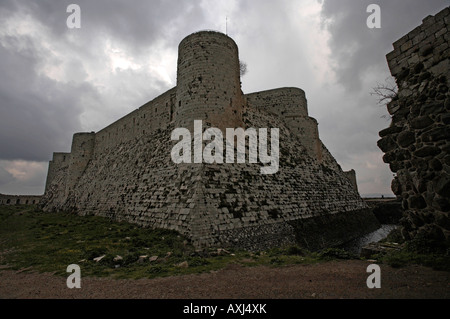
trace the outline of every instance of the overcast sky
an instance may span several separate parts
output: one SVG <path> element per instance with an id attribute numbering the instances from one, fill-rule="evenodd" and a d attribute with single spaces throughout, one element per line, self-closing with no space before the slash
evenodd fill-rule
<path id="1" fill-rule="evenodd" d="M 0 194 L 43 194 L 48 164 L 53 152 L 69 152 L 73 133 L 84 131 L 97 131 L 176 85 L 177 45 L 184 37 L 196 31 L 210 29 L 228 33 L 237 43 L 241 60 L 247 63 L 248 72 L 242 79 L 242 90 L 246 93 L 286 86 L 302 88 L 306 93 L 310 115 L 318 120 L 320 138 L 344 170 L 355 169 L 360 194 L 392 194 L 390 188 L 392 173 L 382 159 L 383 153 L 377 148 L 378 132 L 389 125 L 386 108 L 378 105 L 376 98 L 370 95 L 372 88 L 390 76 L 384 56 L 392 50 L 392 43 L 420 24 L 427 15 L 434 15 L 448 5 L 448 0 L 323 0 L 304 0 L 190 1 L 46 0 L 35 1 L 15 0 L 0 0 Z M 367 16 L 366 8 L 373 2 L 381 7 L 381 29 L 369 29 L 366 24 Z M 66 7 L 73 2 L 81 7 L 81 29 L 68 29 Z"/>

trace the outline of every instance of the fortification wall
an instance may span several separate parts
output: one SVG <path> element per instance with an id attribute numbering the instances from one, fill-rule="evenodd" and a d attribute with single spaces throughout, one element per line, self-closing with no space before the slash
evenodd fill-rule
<path id="1" fill-rule="evenodd" d="M 298 88 L 281 88 L 252 93 L 245 95 L 248 107 L 254 108 L 282 118 L 291 132 L 299 137 L 303 140 L 309 154 L 321 161 L 323 156 L 322 144 L 319 138 L 318 127 L 317 121 L 313 118 L 308 116 L 307 102 L 304 91 Z"/>
<path id="2" fill-rule="evenodd" d="M 281 88 L 268 90 L 246 94 L 247 103 L 251 106 L 265 111 L 275 115 L 280 116 L 286 119 L 300 117 L 308 117 L 307 102 L 304 91 L 298 88 L 291 88 Z"/>
<path id="3" fill-rule="evenodd" d="M 0 205 L 38 205 L 42 196 L 38 195 L 10 195 L 0 194 Z"/>
<path id="4" fill-rule="evenodd" d="M 141 137 L 157 129 L 164 129 L 173 120 L 176 96 L 176 88 L 173 88 L 164 93 L 106 127 L 96 133 L 95 140 L 95 153 L 100 156 L 121 143 L 125 143 Z"/>
<path id="5" fill-rule="evenodd" d="M 356 174 L 355 170 L 352 169 L 348 171 L 344 171 L 345 176 L 349 179 L 355 190 L 358 191 L 357 183 Z"/>
<path id="6" fill-rule="evenodd" d="M 74 133 L 72 143 L 70 160 L 66 181 L 66 195 L 75 188 L 77 183 L 79 179 L 83 174 L 89 162 L 92 158 L 94 150 L 95 140 L 95 132 L 89 133 Z"/>
<path id="7" fill-rule="evenodd" d="M 303 142 L 291 134 L 281 118 L 249 109 L 246 117 L 251 127 L 262 127 L 271 126 L 280 128 L 280 171 L 274 175 L 261 175 L 259 164 L 191 164 L 175 165 L 170 158 L 171 142 L 169 138 L 174 122 L 166 130 L 158 130 L 113 150 L 108 155 L 95 157 L 87 167 L 76 188 L 69 198 L 69 207 L 66 202 L 62 207 L 72 209 L 80 214 L 92 214 L 130 222 L 146 227 L 173 229 L 189 237 L 198 248 L 214 245 L 237 247 L 253 250 L 277 246 L 298 241 L 307 248 L 316 249 L 323 245 L 336 245 L 376 228 L 378 224 L 335 161 L 327 152 L 322 164 L 307 154 Z M 48 204 L 49 209 L 58 208 Z M 312 226 L 316 231 L 307 230 Z M 327 219 L 326 215 L 335 215 Z M 337 237 L 338 227 L 341 232 Z"/>
<path id="8" fill-rule="evenodd" d="M 180 43 L 177 76 L 177 86 L 110 125 L 97 133 L 82 133 L 74 135 L 69 165 L 52 166 L 53 173 L 42 203 L 45 211 L 73 211 L 79 214 L 92 214 L 131 222 L 142 226 L 177 230 L 190 238 L 197 247 L 215 245 L 239 247 L 249 249 L 262 249 L 298 240 L 311 249 L 326 244 L 336 244 L 375 229 L 378 225 L 374 216 L 366 211 L 367 207 L 319 138 L 317 122 L 308 116 L 304 92 L 293 87 L 250 94 L 247 98 L 241 93 L 237 45 L 228 36 L 215 32 L 201 32 L 189 36 Z M 228 164 L 174 164 L 170 155 L 174 142 L 169 137 L 175 127 L 191 127 L 194 120 L 204 120 L 204 127 L 213 126 L 224 130 L 229 127 L 280 128 L 280 156 L 279 171 L 272 175 L 260 174 L 261 163 Z M 344 233 L 337 235 L 333 229 L 337 222 Z M 316 233 L 308 232 L 304 225 L 309 229 L 322 229 Z M 249 107 L 244 111 L 247 101 Z"/>
<path id="9" fill-rule="evenodd" d="M 387 55 L 387 61 L 392 74 L 395 78 L 399 89 L 398 94 L 386 107 L 392 116 L 391 126 L 381 131 L 378 145 L 385 154 L 383 159 L 396 175 L 392 183 L 392 190 L 402 201 L 403 208 L 407 210 L 402 222 L 404 237 L 410 239 L 420 235 L 438 242 L 450 238 L 450 128 L 450 95 L 449 91 L 450 83 L 450 6 L 435 15 L 426 17 L 422 24 L 394 43 L 394 50 Z"/>
<path id="10" fill-rule="evenodd" d="M 64 167 L 68 167 L 70 160 L 71 153 L 61 152 L 53 152 L 53 157 L 51 161 L 49 161 L 49 164 L 47 176 L 45 188 L 45 192 L 46 192 L 48 188 L 55 178 L 60 170 Z"/>

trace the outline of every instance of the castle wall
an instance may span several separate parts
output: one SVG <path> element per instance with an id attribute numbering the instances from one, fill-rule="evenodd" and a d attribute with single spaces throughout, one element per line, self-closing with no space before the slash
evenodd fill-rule
<path id="1" fill-rule="evenodd" d="M 42 196 L 36 195 L 10 195 L 0 194 L 0 205 L 38 205 Z"/>
<path id="2" fill-rule="evenodd" d="M 50 185 L 53 181 L 55 177 L 61 169 L 62 168 L 68 166 L 70 161 L 70 153 L 56 152 L 55 152 L 51 161 L 49 161 L 49 164 L 47 176 L 45 188 L 46 193 Z"/>
<path id="3" fill-rule="evenodd" d="M 177 76 L 177 101 L 175 117 L 177 127 L 193 128 L 194 120 L 204 119 L 205 126 L 217 127 L 221 129 L 238 127 L 242 127 L 242 113 L 245 103 L 241 89 L 238 50 L 236 43 L 229 37 L 222 33 L 212 32 L 200 32 L 192 34 L 183 39 L 179 45 Z"/>
<path id="4" fill-rule="evenodd" d="M 355 170 L 351 169 L 352 170 L 346 171 L 344 172 L 345 176 L 349 179 L 355 190 L 358 191 L 357 183 L 356 174 Z"/>
<path id="5" fill-rule="evenodd" d="M 66 181 L 66 196 L 75 188 L 79 179 L 83 174 L 89 162 L 92 158 L 94 150 L 95 140 L 95 132 L 89 133 L 75 133 L 73 137 L 71 149 L 70 163 L 69 163 L 67 176 Z"/>
<path id="6" fill-rule="evenodd" d="M 238 52 L 236 44 L 228 36 L 215 32 L 200 32 L 187 37 L 180 43 L 177 78 L 177 86 L 96 133 L 78 133 L 74 135 L 69 164 L 57 166 L 53 163 L 49 167 L 49 184 L 41 204 L 46 211 L 72 211 L 81 214 L 91 214 L 134 223 L 144 227 L 171 229 L 189 237 L 196 246 L 224 245 L 252 249 L 267 248 L 294 241 L 301 242 L 312 249 L 325 244 L 335 244 L 373 230 L 378 226 L 375 217 L 364 211 L 367 207 L 332 156 L 319 139 L 317 121 L 308 116 L 304 91 L 294 88 L 286 88 L 243 95 L 240 88 Z M 169 140 L 172 130 L 177 127 L 191 127 L 194 120 L 203 120 L 203 127 L 214 126 L 223 130 L 228 127 L 246 127 L 263 128 L 280 128 L 280 166 L 277 174 L 265 175 L 260 173 L 261 164 L 174 164 L 170 156 L 174 141 Z M 335 223 L 350 225 L 345 228 L 345 236 L 332 231 Z M 324 228 L 326 223 L 329 228 L 313 236 L 306 228 Z M 365 221 L 356 225 L 351 220 Z M 328 220 L 324 215 L 334 215 Z"/>
<path id="7" fill-rule="evenodd" d="M 291 118 L 304 117 L 308 116 L 307 103 L 304 91 L 298 88 L 279 88 L 246 94 L 245 96 L 250 107 L 251 106 L 276 115 L 281 116 L 287 119 Z"/>
<path id="8" fill-rule="evenodd" d="M 298 88 L 280 88 L 265 91 L 257 92 L 245 95 L 247 101 L 248 107 L 252 107 L 256 109 L 263 110 L 275 116 L 283 118 L 285 123 L 292 133 L 304 140 L 308 152 L 321 162 L 323 154 L 322 148 L 322 144 L 319 138 L 318 127 L 317 121 L 313 118 L 308 116 L 307 102 L 304 91 Z"/>
<path id="9" fill-rule="evenodd" d="M 383 159 L 396 175 L 392 183 L 392 190 L 402 201 L 403 208 L 407 210 L 403 221 L 405 238 L 414 238 L 419 234 L 441 242 L 443 238 L 450 239 L 449 217 L 450 205 L 450 102 L 450 6 L 435 15 L 426 17 L 422 24 L 394 43 L 394 50 L 386 56 L 391 73 L 395 78 L 399 89 L 397 96 L 386 106 L 393 119 L 389 127 L 379 132 L 380 138 L 378 145 L 385 154 Z"/>
<path id="10" fill-rule="evenodd" d="M 106 127 L 95 134 L 95 153 L 99 156 L 107 152 L 121 143 L 125 143 L 141 137 L 155 130 L 165 128 L 169 122 L 173 121 L 176 95 L 176 88 L 173 88 L 164 93 Z"/>

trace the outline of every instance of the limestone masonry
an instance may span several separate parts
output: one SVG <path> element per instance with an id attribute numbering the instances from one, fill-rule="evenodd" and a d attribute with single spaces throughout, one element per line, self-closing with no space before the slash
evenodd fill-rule
<path id="1" fill-rule="evenodd" d="M 450 127 L 450 96 L 449 92 L 450 82 L 450 6 L 435 15 L 426 17 L 422 24 L 394 43 L 394 50 L 387 55 L 387 61 L 392 75 L 397 79 L 398 95 L 386 106 L 392 117 L 391 125 L 379 133 L 380 138 L 378 145 L 385 154 L 383 160 L 390 165 L 390 169 L 396 174 L 392 184 L 392 190 L 402 201 L 405 212 L 402 221 L 404 237 L 409 240 L 416 238 L 434 245 L 450 242 Z"/>
<path id="2" fill-rule="evenodd" d="M 92 214 L 131 222 L 146 227 L 173 229 L 188 237 L 196 247 L 229 246 L 247 249 L 260 249 L 296 242 L 311 249 L 340 244 L 377 228 L 378 222 L 357 191 L 354 171 L 345 174 L 319 138 L 317 121 L 308 116 L 307 103 L 304 91 L 298 88 L 282 88 L 243 95 L 241 87 L 237 44 L 227 35 L 211 31 L 202 31 L 190 35 L 181 41 L 178 50 L 177 86 L 173 88 L 98 132 L 74 134 L 70 153 L 54 153 L 49 165 L 46 190 L 41 202 L 45 211 L 72 211 L 81 215 Z M 185 127 L 192 131 L 194 120 L 203 120 L 203 128 L 216 127 L 225 132 L 225 128 L 279 128 L 280 166 L 277 174 L 267 175 L 260 174 L 260 163 L 212 164 L 174 164 L 171 159 L 171 150 L 175 142 L 169 139 L 174 128 Z"/>

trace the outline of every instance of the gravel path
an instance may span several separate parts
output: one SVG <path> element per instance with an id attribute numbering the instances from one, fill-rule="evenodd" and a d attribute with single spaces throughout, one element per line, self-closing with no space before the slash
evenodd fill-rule
<path id="1" fill-rule="evenodd" d="M 344 260 L 327 262 L 310 265 L 297 265 L 274 268 L 264 266 L 252 267 L 244 267 L 237 265 L 230 265 L 225 269 L 208 273 L 161 278 L 132 280 L 117 280 L 105 278 L 81 278 L 81 289 L 69 289 L 66 285 L 66 278 L 47 273 L 41 273 L 26 271 L 15 271 L 0 269 L 0 298 L 15 299 L 36 299 L 61 299 L 87 299 L 108 298 L 121 299 L 153 298 L 188 299 L 239 299 L 316 298 L 320 299 L 337 298 L 353 299 L 358 298 L 381 298 L 385 299 L 396 298 L 404 299 L 417 298 L 424 299 L 429 298 L 450 299 L 450 273 L 414 265 L 398 269 L 385 265 L 381 265 L 381 288 L 368 289 L 366 279 L 370 274 L 365 271 L 370 262 L 358 260 Z"/>

